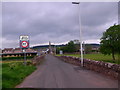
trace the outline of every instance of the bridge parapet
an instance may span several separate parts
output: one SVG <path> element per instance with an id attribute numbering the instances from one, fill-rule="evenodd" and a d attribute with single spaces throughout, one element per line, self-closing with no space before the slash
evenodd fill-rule
<path id="1" fill-rule="evenodd" d="M 39 65 L 44 59 L 45 55 L 40 55 L 42 56 L 35 56 L 32 60 L 32 64 L 35 65 Z"/>
<path id="2" fill-rule="evenodd" d="M 120 75 L 120 65 L 118 64 L 114 64 L 101 61 L 97 61 L 88 59 L 84 59 L 84 68 L 89 69 L 87 70 L 92 70 L 99 73 L 103 74 L 107 76 L 111 76 L 110 77 L 115 79 L 119 79 Z M 55 56 L 61 59 L 62 61 L 73 64 L 79 66 L 81 65 L 81 60 L 78 58 L 77 58 L 70 56 Z"/>

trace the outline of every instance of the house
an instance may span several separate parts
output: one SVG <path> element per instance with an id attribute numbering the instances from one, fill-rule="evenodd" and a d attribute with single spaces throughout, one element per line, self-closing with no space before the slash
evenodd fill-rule
<path id="1" fill-rule="evenodd" d="M 1 53 L 2 57 L 13 57 L 24 56 L 24 54 L 21 48 L 14 48 L 16 49 L 10 48 L 6 48 L 2 50 L 2 55 Z M 34 56 L 38 53 L 34 50 L 29 48 L 27 49 L 26 50 L 26 56 Z"/>
<path id="2" fill-rule="evenodd" d="M 20 48 L 15 48 L 14 51 L 14 53 L 22 53 L 22 49 Z"/>
<path id="3" fill-rule="evenodd" d="M 2 50 L 2 53 L 13 53 L 13 51 L 14 53 L 13 48 L 6 48 Z"/>
<path id="4" fill-rule="evenodd" d="M 27 50 L 26 48 L 26 52 L 38 52 L 32 49 L 28 48 Z"/>
<path id="5" fill-rule="evenodd" d="M 92 51 L 95 52 L 99 52 L 100 45 L 98 44 L 91 44 L 92 48 Z"/>

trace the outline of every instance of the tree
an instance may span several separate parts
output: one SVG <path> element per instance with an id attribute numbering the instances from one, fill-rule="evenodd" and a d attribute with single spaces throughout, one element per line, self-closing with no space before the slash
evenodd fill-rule
<path id="1" fill-rule="evenodd" d="M 64 52 L 66 52 L 71 53 L 76 51 L 75 45 L 73 41 L 69 41 L 67 45 L 63 47 L 59 48 Z"/>
<path id="2" fill-rule="evenodd" d="M 76 51 L 75 48 L 76 50 L 75 45 L 73 41 L 69 41 L 71 42 L 68 42 L 67 49 L 67 51 L 71 53 Z"/>
<path id="3" fill-rule="evenodd" d="M 112 54 L 113 60 L 114 62 L 115 60 L 115 54 L 120 54 L 120 25 L 114 25 L 112 26 L 105 31 L 107 32 L 104 32 L 102 38 L 101 37 L 100 47 L 100 51 L 104 54 L 110 54 L 108 55 Z"/>

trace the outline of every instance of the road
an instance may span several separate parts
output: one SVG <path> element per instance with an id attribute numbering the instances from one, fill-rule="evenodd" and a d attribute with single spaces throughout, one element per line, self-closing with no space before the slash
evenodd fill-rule
<path id="1" fill-rule="evenodd" d="M 17 86 L 16 88 L 117 88 L 118 86 L 118 82 L 117 80 L 113 80 L 105 76 L 95 72 L 88 70 L 80 68 L 71 64 L 66 63 L 51 55 L 47 55 L 46 54 L 44 63 L 43 63 L 37 67 L 39 68 L 25 79 L 22 83 Z"/>

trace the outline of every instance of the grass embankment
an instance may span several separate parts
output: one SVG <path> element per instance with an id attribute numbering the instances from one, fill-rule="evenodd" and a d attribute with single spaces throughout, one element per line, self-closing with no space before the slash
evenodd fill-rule
<path id="1" fill-rule="evenodd" d="M 84 57 L 85 59 L 89 59 L 98 61 L 102 61 L 112 63 L 120 64 L 120 62 L 118 62 L 118 56 L 116 55 L 115 54 L 116 60 L 117 61 L 113 62 L 112 57 L 112 55 L 108 55 L 100 54 L 85 54 Z M 80 55 L 78 54 L 64 54 L 65 56 L 69 56 L 80 57 Z M 60 56 L 62 55 L 58 55 L 56 56 Z"/>
<path id="2" fill-rule="evenodd" d="M 30 63 L 29 64 L 25 66 L 24 64 L 23 66 L 23 62 L 16 62 L 2 63 L 2 88 L 13 88 L 18 84 L 23 81 L 24 78 L 33 72 L 36 68 L 36 67 L 31 64 L 30 61 L 26 63 Z"/>
<path id="3" fill-rule="evenodd" d="M 0 89 L 2 89 L 2 63 L 0 63 Z"/>
<path id="4" fill-rule="evenodd" d="M 2 57 L 0 60 L 4 61 L 7 60 L 15 60 L 16 59 L 17 60 L 24 59 L 23 55 L 21 58 L 21 56 L 19 57 Z M 31 59 L 35 56 L 28 56 L 25 58 L 30 59 Z"/>

